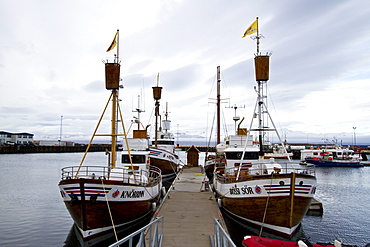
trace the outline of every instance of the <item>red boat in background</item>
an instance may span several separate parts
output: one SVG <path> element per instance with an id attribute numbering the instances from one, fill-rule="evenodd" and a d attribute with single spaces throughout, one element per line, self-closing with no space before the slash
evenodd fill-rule
<path id="1" fill-rule="evenodd" d="M 311 243 L 307 240 L 300 240 L 297 242 L 273 239 L 255 236 L 246 236 L 242 242 L 242 246 L 247 247 L 271 247 L 282 246 L 291 247 L 312 247 L 336 247 L 353 246 L 351 245 L 344 245 L 340 242 L 337 240 L 334 241 L 334 245 L 333 243 L 317 243 L 315 244 Z"/>

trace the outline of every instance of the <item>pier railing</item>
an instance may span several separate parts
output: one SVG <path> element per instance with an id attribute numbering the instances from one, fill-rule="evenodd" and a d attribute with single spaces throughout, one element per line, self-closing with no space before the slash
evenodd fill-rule
<path id="1" fill-rule="evenodd" d="M 236 246 L 233 242 L 230 237 L 226 232 L 217 219 L 214 218 L 214 234 L 213 238 L 211 235 L 211 246 L 214 247 L 236 247 Z"/>
<path id="2" fill-rule="evenodd" d="M 139 247 L 160 247 L 162 246 L 164 217 L 162 216 L 161 216 L 150 223 L 144 227 L 131 234 L 111 245 L 108 247 L 116 247 L 122 245 L 132 247 L 132 246 Z M 134 238 L 136 237 L 139 236 L 138 242 L 136 243 L 135 244 Z"/>

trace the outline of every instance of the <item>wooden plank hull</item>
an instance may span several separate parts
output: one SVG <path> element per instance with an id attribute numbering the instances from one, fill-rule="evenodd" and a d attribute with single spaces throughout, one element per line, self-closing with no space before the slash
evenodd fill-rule
<path id="1" fill-rule="evenodd" d="M 316 181 L 315 177 L 308 175 L 301 175 L 293 173 L 291 174 L 279 174 L 259 176 L 254 176 L 242 181 L 236 181 L 222 182 L 216 179 L 215 188 L 220 205 L 223 209 L 244 221 L 256 225 L 263 225 L 267 229 L 283 236 L 291 236 L 297 228 L 309 207 L 315 191 L 316 185 Z"/>
<path id="2" fill-rule="evenodd" d="M 160 199 L 161 183 L 155 184 L 151 186 L 143 186 L 131 184 L 125 184 L 114 181 L 105 180 L 103 185 L 100 180 L 92 179 L 70 179 L 68 180 L 62 180 L 59 184 L 60 191 L 67 209 L 78 228 L 79 228 L 84 239 L 94 236 L 96 232 L 99 233 L 112 229 L 112 219 L 115 226 L 128 226 L 135 223 L 149 213 L 153 213 L 156 206 Z"/>

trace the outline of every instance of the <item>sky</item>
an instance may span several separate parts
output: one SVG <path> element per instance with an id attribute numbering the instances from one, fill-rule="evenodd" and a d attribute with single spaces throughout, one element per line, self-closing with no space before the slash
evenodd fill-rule
<path id="1" fill-rule="evenodd" d="M 267 1 L 237 0 L 149 0 L 128 1 L 120 0 L 42 1 L 0 0 L 0 130 L 11 132 L 25 132 L 34 134 L 34 140 L 59 139 L 60 134 L 63 140 L 88 140 L 93 132 L 110 94 L 105 88 L 104 60 L 114 57 L 116 50 L 105 52 L 119 28 L 119 58 L 121 62 L 121 76 L 123 88 L 119 93 L 126 129 L 137 114 L 133 110 L 138 107 L 144 111 L 140 116 L 143 125 L 154 125 L 152 87 L 157 85 L 156 77 L 160 73 L 159 86 L 163 87 L 160 110 L 162 114 L 168 109 L 172 132 L 180 133 L 179 138 L 201 137 L 205 141 L 215 134 L 212 125 L 215 112 L 216 84 L 216 70 L 219 65 L 221 69 L 221 88 L 223 129 L 221 138 L 234 132 L 234 106 L 238 107 L 236 114 L 245 119 L 240 127 L 248 128 L 256 100 L 253 57 L 256 50 L 256 42 L 249 36 L 242 38 L 244 31 L 258 16 L 260 33 L 265 37 L 261 39 L 260 51 L 273 53 L 270 59 L 270 78 L 267 84 L 269 105 L 269 111 L 281 135 L 289 142 L 310 142 L 319 143 L 336 140 L 348 144 L 370 144 L 370 48 L 370 3 L 365 0 L 294 0 Z M 108 132 L 110 114 L 104 119 L 98 132 Z"/>

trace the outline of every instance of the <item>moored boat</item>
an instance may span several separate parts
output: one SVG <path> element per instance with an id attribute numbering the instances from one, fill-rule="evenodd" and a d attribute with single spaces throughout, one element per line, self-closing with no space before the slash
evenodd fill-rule
<path id="1" fill-rule="evenodd" d="M 269 76 L 269 55 L 262 55 L 257 47 L 257 53 L 254 59 L 255 63 L 257 87 L 254 89 L 257 93 L 257 99 L 249 130 L 238 128 L 235 135 L 229 136 L 225 153 L 226 163 L 224 168 L 215 169 L 214 187 L 219 205 L 225 211 L 239 220 L 259 227 L 261 231 L 267 230 L 286 237 L 292 236 L 298 228 L 311 203 L 316 189 L 316 181 L 315 172 L 312 167 L 304 167 L 293 163 L 288 154 L 285 163 L 276 163 L 274 158 L 268 159 L 264 158 L 267 148 L 264 142 L 264 137 L 267 131 L 274 131 L 281 143 L 283 143 L 268 111 L 266 102 L 267 97 L 264 93 Z M 251 132 L 257 132 L 257 143 Z M 257 125 L 252 123 L 257 117 Z M 283 144 L 285 154 L 287 152 Z M 268 127 L 269 123 L 273 127 Z"/>
<path id="2" fill-rule="evenodd" d="M 293 157 L 293 153 L 289 152 L 288 154 L 287 150 L 286 152 L 287 148 L 284 144 L 284 149 L 281 145 L 273 144 L 275 145 L 271 145 L 271 150 L 270 152 L 266 152 L 264 157 L 267 159 L 271 158 L 278 159 L 292 159 Z"/>
<path id="3" fill-rule="evenodd" d="M 152 144 L 149 148 L 150 152 L 150 164 L 157 167 L 161 169 L 163 178 L 163 181 L 170 182 L 175 178 L 181 167 L 181 163 L 179 158 L 175 151 L 175 139 L 173 133 L 170 132 L 170 126 L 171 122 L 168 118 L 168 114 L 167 105 L 166 108 L 165 118 L 162 122 L 160 126 L 158 126 L 159 108 L 161 96 L 162 88 L 158 86 L 158 78 L 157 81 L 157 86 L 153 88 L 153 95 L 156 102 L 155 105 L 155 135 Z"/>
<path id="4" fill-rule="evenodd" d="M 315 157 L 311 157 L 305 158 L 305 161 L 310 164 L 321 167 L 363 167 L 364 165 L 358 160 L 343 160 L 333 159 L 329 154 L 325 154 L 325 152 L 322 157 L 319 158 Z"/>
<path id="5" fill-rule="evenodd" d="M 338 146 L 336 146 L 332 148 L 314 149 L 309 149 L 301 150 L 301 160 L 302 160 L 309 164 L 322 167 L 363 167 L 364 165 L 360 163 L 362 158 L 358 155 L 354 154 L 354 150 L 352 150 Z"/>
<path id="6" fill-rule="evenodd" d="M 83 239 L 89 239 L 105 233 L 108 231 L 125 228 L 136 224 L 154 213 L 155 208 L 160 199 L 162 184 L 162 178 L 160 168 L 149 166 L 149 152 L 144 150 L 136 150 L 134 155 L 129 147 L 127 141 L 127 147 L 123 152 L 123 163 L 117 163 L 117 145 L 116 140 L 118 136 L 123 136 L 127 137 L 124 127 L 124 123 L 118 98 L 118 94 L 120 77 L 120 66 L 117 54 L 113 62 L 105 62 L 106 82 L 106 89 L 111 90 L 111 94 L 97 126 L 92 136 L 79 166 L 71 166 L 62 168 L 62 175 L 59 185 L 60 192 L 66 207 L 69 212 Z M 111 136 L 111 150 L 107 152 L 109 159 L 109 165 L 103 164 L 99 166 L 93 165 L 85 165 L 84 161 L 87 155 L 92 142 L 95 136 Z M 111 100 L 111 107 L 112 105 L 111 133 L 107 134 L 97 134 L 100 123 Z M 118 134 L 116 126 L 118 113 L 124 134 Z M 118 30 L 115 38 L 117 38 Z"/>

